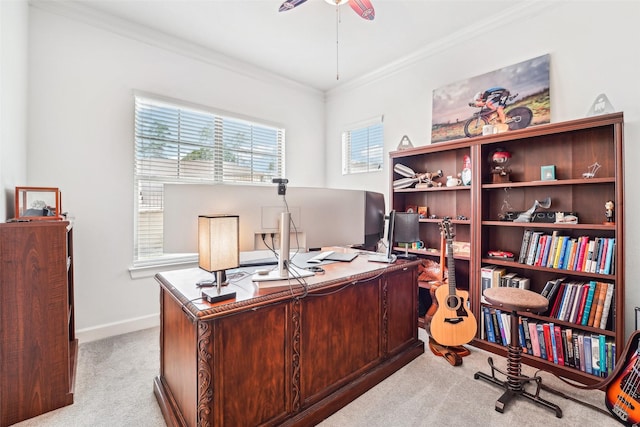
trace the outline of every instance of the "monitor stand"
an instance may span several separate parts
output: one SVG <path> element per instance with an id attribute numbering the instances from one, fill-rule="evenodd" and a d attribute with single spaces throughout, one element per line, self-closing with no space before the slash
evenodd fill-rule
<path id="1" fill-rule="evenodd" d="M 280 224 L 280 251 L 278 259 L 278 268 L 274 270 L 270 271 L 265 274 L 256 273 L 252 276 L 252 280 L 256 282 L 286 280 L 312 276 L 315 274 L 310 271 L 294 267 L 289 261 L 290 253 L 290 224 L 291 216 L 290 212 L 282 212 Z"/>

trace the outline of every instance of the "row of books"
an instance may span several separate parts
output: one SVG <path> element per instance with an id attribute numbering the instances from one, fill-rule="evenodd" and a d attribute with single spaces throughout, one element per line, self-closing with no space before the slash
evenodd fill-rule
<path id="1" fill-rule="evenodd" d="M 612 305 L 615 284 L 597 281 L 582 282 L 574 281 L 566 281 L 564 277 L 547 282 L 540 294 L 549 300 L 549 308 L 547 315 L 554 318 L 579 325 L 606 329 L 610 314 L 613 310 Z"/>
<path id="2" fill-rule="evenodd" d="M 604 335 L 575 330 L 571 328 L 562 327 L 552 322 L 544 322 L 521 316 L 518 328 L 519 343 L 523 352 L 549 361 L 558 365 L 571 367 L 599 377 L 606 377 L 613 372 L 615 363 L 616 347 L 613 339 Z M 510 337 L 510 314 L 500 310 L 483 306 L 482 331 L 484 340 L 501 345 L 509 345 Z"/>
<path id="3" fill-rule="evenodd" d="M 524 232 L 518 259 L 518 263 L 552 268 L 603 274 L 615 274 L 615 238 L 599 237 L 592 239 L 587 236 L 574 237 L 559 235 L 557 229 L 551 234 L 544 234 L 544 232 L 528 229 Z"/>
<path id="4" fill-rule="evenodd" d="M 485 265 L 481 267 L 481 282 L 482 290 L 493 287 L 514 287 L 524 289 L 530 289 L 530 278 L 520 276 L 513 272 L 509 272 L 503 267 L 491 264 L 489 265 Z"/>

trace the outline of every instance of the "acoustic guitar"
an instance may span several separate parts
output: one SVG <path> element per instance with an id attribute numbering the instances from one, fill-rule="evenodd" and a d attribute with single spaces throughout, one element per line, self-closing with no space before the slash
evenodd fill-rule
<path id="1" fill-rule="evenodd" d="M 438 304 L 438 308 L 431 321 L 430 330 L 431 337 L 438 343 L 445 346 L 459 346 L 468 343 L 476 336 L 477 324 L 474 314 L 467 308 L 468 298 L 468 292 L 456 289 L 455 270 L 455 263 L 452 246 L 453 238 L 450 221 L 447 217 L 442 223 L 442 229 L 445 236 L 447 249 L 448 282 L 448 286 L 441 286 L 436 289 L 435 294 Z"/>
<path id="2" fill-rule="evenodd" d="M 636 330 L 632 335 L 628 342 L 625 353 L 618 362 L 624 368 L 615 370 L 613 378 L 609 380 L 605 397 L 605 401 L 607 408 L 614 417 L 623 424 L 627 426 L 632 426 L 640 423 L 640 362 L 638 346 L 640 339 L 640 331 Z"/>

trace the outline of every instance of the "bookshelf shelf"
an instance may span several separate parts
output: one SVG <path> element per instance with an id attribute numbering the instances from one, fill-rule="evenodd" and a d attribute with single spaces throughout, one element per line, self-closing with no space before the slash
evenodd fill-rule
<path id="1" fill-rule="evenodd" d="M 488 340 L 484 316 L 482 269 L 495 265 L 525 279 L 518 283 L 528 283 L 531 290 L 541 293 L 547 282 L 561 278 L 576 283 L 604 282 L 612 286 L 611 307 L 605 328 L 578 324 L 541 314 L 519 313 L 537 323 L 552 323 L 579 335 L 604 337 L 607 347 L 615 346 L 617 359 L 625 346 L 624 253 L 623 116 L 621 112 L 565 122 L 535 126 L 527 129 L 488 136 L 444 142 L 390 153 L 391 169 L 390 183 L 391 208 L 401 212 L 412 206 L 428 206 L 429 214 L 435 214 L 437 218 L 420 220 L 420 236 L 427 248 L 440 248 L 440 218 L 453 217 L 455 242 L 469 242 L 469 257 L 454 256 L 457 288 L 468 291 L 471 308 L 478 322 L 478 334 L 471 344 L 505 356 L 507 348 Z M 528 230 L 539 234 L 567 236 L 568 258 L 573 245 L 581 238 L 614 241 L 609 269 L 590 271 L 579 267 L 579 245 L 570 267 L 566 259 L 562 265 L 567 268 L 553 268 L 553 264 L 543 263 L 541 249 L 539 263 L 518 262 L 524 235 Z M 393 189 L 393 181 L 401 178 L 393 172 L 395 164 L 402 164 L 420 172 L 441 169 L 444 176 L 456 176 L 461 170 L 465 159 L 470 159 L 472 180 L 470 186 Z M 536 211 L 572 213 L 578 217 L 578 224 L 536 222 L 520 223 L 501 220 L 506 212 L 525 212 L 537 201 L 548 197 L 552 200 L 550 208 Z M 585 384 L 593 384 L 601 380 L 601 376 L 579 369 L 555 363 L 524 353 L 523 362 Z M 488 158 L 498 147 L 511 153 L 510 182 L 494 183 Z M 540 181 L 541 166 L 555 165 L 556 180 Z M 514 253 L 515 260 L 486 257 L 487 253 L 495 249 Z M 605 203 L 610 200 L 615 204 L 613 223 L 607 223 Z M 410 251 L 431 260 L 440 255 L 440 250 Z M 583 175 L 595 162 L 600 165 L 596 176 L 587 179 Z M 573 300 L 578 311 L 580 302 Z M 549 311 L 556 301 L 551 300 Z M 461 216 L 469 219 L 455 220 Z"/>

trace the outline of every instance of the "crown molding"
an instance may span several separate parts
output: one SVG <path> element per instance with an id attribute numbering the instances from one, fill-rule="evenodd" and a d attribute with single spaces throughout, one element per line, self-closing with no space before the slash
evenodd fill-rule
<path id="1" fill-rule="evenodd" d="M 151 46 L 159 48 L 224 69 L 243 76 L 267 83 L 283 85 L 309 94 L 322 96 L 324 92 L 305 84 L 281 76 L 273 72 L 244 61 L 236 59 L 196 44 L 132 22 L 97 10 L 72 0 L 29 0 L 30 6 L 34 8 L 81 22 L 137 41 Z"/>
<path id="2" fill-rule="evenodd" d="M 516 22 L 529 19 L 541 12 L 557 6 L 559 2 L 531 0 L 523 2 L 498 12 L 491 13 L 489 17 L 482 20 L 473 25 L 467 26 L 447 36 L 427 45 L 423 48 L 353 80 L 351 80 L 325 92 L 325 99 L 368 85 L 376 83 L 394 74 L 402 71 L 417 63 L 425 60 L 439 53 L 483 36 L 491 30 L 495 30 L 496 26 L 504 22 Z"/>

